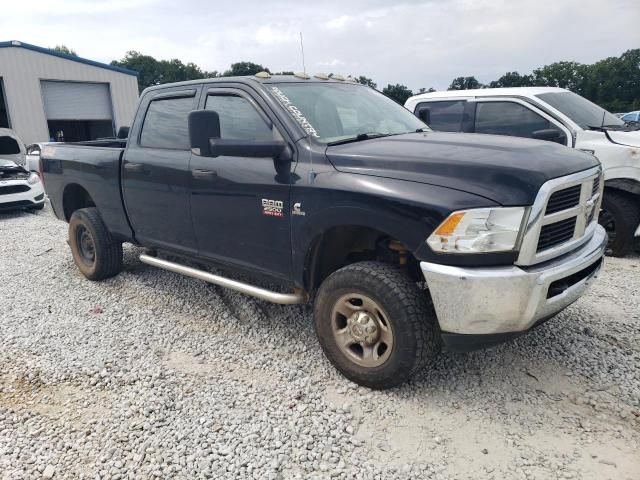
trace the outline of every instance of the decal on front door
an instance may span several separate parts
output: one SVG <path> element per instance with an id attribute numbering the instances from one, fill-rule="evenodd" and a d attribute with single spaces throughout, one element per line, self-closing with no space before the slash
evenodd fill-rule
<path id="1" fill-rule="evenodd" d="M 262 211 L 263 215 L 275 217 L 284 217 L 284 211 L 283 213 L 284 206 L 283 201 L 268 199 L 262 199 L 261 202 Z"/>

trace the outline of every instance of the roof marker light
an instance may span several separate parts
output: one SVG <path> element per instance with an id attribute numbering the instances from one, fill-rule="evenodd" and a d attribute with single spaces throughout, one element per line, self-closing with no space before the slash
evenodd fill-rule
<path id="1" fill-rule="evenodd" d="M 271 78 L 271 76 L 268 72 L 264 71 L 262 71 L 255 74 L 255 76 L 259 78 L 266 79 Z"/>
<path id="2" fill-rule="evenodd" d="M 305 79 L 305 80 L 308 79 L 312 78 L 306 73 L 304 72 L 296 72 L 298 73 L 294 73 L 294 76 L 298 78 Z"/>
<path id="3" fill-rule="evenodd" d="M 329 80 L 330 77 L 327 74 L 323 73 L 318 73 L 314 75 L 314 77 L 323 80 Z"/>

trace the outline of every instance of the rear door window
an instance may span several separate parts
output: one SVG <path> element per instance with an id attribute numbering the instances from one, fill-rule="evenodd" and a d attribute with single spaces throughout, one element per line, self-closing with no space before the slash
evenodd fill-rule
<path id="1" fill-rule="evenodd" d="M 532 138 L 533 132 L 545 129 L 558 129 L 555 125 L 535 112 L 518 103 L 504 101 L 506 102 L 478 102 L 476 107 L 475 120 L 475 133 L 514 136 L 528 138 Z"/>
<path id="2" fill-rule="evenodd" d="M 152 100 L 147 111 L 142 129 L 140 140 L 141 146 L 146 147 L 165 149 L 188 150 L 190 146 L 188 135 L 188 128 L 187 121 L 189 112 L 194 109 L 194 96 L 189 97 L 167 98 L 161 98 L 157 100 Z"/>
<path id="3" fill-rule="evenodd" d="M 430 109 L 429 121 L 429 125 L 433 130 L 448 132 L 458 132 L 462 131 L 462 123 L 463 123 L 466 100 L 459 100 L 457 101 L 445 101 L 423 102 L 416 106 L 416 113 L 419 107 L 426 107 Z"/>

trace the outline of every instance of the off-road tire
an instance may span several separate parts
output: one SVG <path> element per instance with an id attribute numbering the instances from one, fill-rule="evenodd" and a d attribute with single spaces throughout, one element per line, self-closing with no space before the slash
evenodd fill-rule
<path id="1" fill-rule="evenodd" d="M 633 250 L 635 241 L 634 236 L 635 231 L 640 223 L 640 200 L 632 195 L 617 191 L 605 190 L 599 220 L 601 225 L 605 226 L 609 219 L 607 215 L 611 215 L 615 226 L 615 237 L 610 237 L 607 249 L 607 254 L 616 257 L 623 257 Z"/>
<path id="2" fill-rule="evenodd" d="M 69 243 L 76 266 L 87 279 L 97 281 L 115 276 L 121 271 L 123 258 L 122 243 L 114 239 L 107 229 L 97 209 L 93 207 L 76 210 L 72 215 L 69 224 Z M 88 234 L 88 240 L 93 243 L 93 259 L 89 260 L 83 253 L 83 248 L 79 243 L 79 237 L 84 233 Z"/>
<path id="3" fill-rule="evenodd" d="M 333 273 L 322 283 L 315 299 L 314 312 L 314 323 L 317 336 L 327 358 L 344 376 L 356 383 L 374 389 L 385 389 L 394 387 L 403 383 L 429 364 L 439 351 L 439 345 L 436 340 L 435 327 L 437 322 L 434 310 L 423 291 L 405 274 L 395 266 L 372 261 L 366 261 L 349 265 Z M 335 304 L 343 296 L 352 293 L 365 295 L 374 300 L 385 310 L 393 330 L 394 346 L 388 358 L 382 365 L 375 367 L 363 367 L 352 361 L 339 347 L 334 337 L 331 315 Z"/>

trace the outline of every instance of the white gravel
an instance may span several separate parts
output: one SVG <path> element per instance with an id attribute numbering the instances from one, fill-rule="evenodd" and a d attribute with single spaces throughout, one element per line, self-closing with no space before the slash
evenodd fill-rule
<path id="1" fill-rule="evenodd" d="M 124 273 L 100 284 L 85 280 L 74 267 L 66 241 L 66 224 L 55 220 L 47 207 L 42 213 L 0 213 L 0 478 L 204 478 L 503 479 L 639 479 L 640 471 L 640 258 L 609 259 L 602 275 L 589 294 L 546 325 L 512 343 L 490 350 L 464 355 L 442 354 L 436 367 L 411 384 L 389 392 L 373 392 L 344 380 L 325 360 L 314 336 L 310 308 L 276 306 L 141 264 L 136 257 L 140 249 L 127 247 Z"/>

